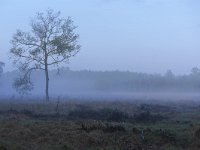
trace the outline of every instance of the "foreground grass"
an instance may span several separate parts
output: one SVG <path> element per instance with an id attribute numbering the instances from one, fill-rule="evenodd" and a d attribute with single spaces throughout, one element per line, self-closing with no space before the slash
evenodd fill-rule
<path id="1" fill-rule="evenodd" d="M 200 109 L 200 103 L 194 103 L 184 102 L 180 103 L 170 102 L 159 102 L 149 101 L 150 102 L 139 101 L 129 102 L 131 101 L 91 102 L 69 101 L 67 102 L 52 103 L 24 102 L 1 102 L 0 109 L 0 150 L 191 150 L 189 149 L 196 150 L 200 149 L 200 123 L 199 119 Z"/>

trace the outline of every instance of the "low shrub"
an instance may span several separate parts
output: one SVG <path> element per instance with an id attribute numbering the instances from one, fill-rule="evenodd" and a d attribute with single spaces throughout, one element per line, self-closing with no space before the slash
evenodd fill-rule
<path id="1" fill-rule="evenodd" d="M 167 118 L 165 117 L 164 117 L 159 114 L 152 114 L 148 111 L 143 111 L 145 112 L 141 112 L 141 113 L 134 116 L 134 120 L 137 122 L 148 123 L 153 123 L 164 120 L 165 119 Z"/>
<path id="2" fill-rule="evenodd" d="M 122 122 L 129 121 L 133 118 L 128 115 L 128 114 L 121 111 L 114 109 L 116 110 L 108 109 L 95 110 L 87 109 L 79 109 L 71 111 L 70 111 L 68 115 L 68 118 L 73 119 L 90 119 L 94 120 L 109 121 Z"/>

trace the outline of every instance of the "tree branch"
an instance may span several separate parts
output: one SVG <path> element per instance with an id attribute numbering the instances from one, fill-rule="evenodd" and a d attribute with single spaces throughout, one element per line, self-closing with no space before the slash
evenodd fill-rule
<path id="1" fill-rule="evenodd" d="M 35 58 L 29 56 L 21 55 L 20 53 L 19 57 L 26 58 L 27 59 L 34 60 L 43 65 L 45 64 L 39 60 L 38 60 Z"/>

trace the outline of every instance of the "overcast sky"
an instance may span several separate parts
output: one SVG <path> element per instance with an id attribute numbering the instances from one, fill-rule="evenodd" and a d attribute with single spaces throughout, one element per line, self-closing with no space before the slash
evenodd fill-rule
<path id="1" fill-rule="evenodd" d="M 71 59 L 70 64 L 66 65 L 75 70 L 89 69 L 94 70 L 125 70 L 152 73 L 163 73 L 170 69 L 177 74 L 190 73 L 191 68 L 196 66 L 200 67 L 200 0 L 31 0 L 1 0 L 0 5 L 1 22 L 0 29 L 0 59 L 6 63 L 5 71 L 13 69 L 11 61 L 8 57 L 10 45 L 10 40 L 18 28 L 28 32 L 31 18 L 35 16 L 36 12 L 42 12 L 50 8 L 61 12 L 62 17 L 66 17 L 71 16 L 74 21 L 74 24 L 78 26 L 77 33 L 80 33 L 80 43 L 82 46 L 80 53 L 76 57 Z"/>

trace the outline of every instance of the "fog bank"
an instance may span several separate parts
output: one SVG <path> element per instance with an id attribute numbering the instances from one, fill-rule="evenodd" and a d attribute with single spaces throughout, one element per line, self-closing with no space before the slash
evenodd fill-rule
<path id="1" fill-rule="evenodd" d="M 86 70 L 80 71 L 72 71 L 67 68 L 61 68 L 59 71 L 55 70 L 50 71 L 50 96 L 52 99 L 56 99 L 59 97 L 60 99 L 73 98 L 100 100 L 102 99 L 106 100 L 113 99 L 118 100 L 122 99 L 127 100 L 144 98 L 142 99 L 182 99 L 193 98 L 197 99 L 200 95 L 199 96 L 200 86 L 200 77 L 198 71 L 192 71 L 190 75 L 175 76 L 171 71 L 167 71 L 166 75 L 154 74 L 138 73 L 132 72 L 110 71 L 90 71 Z M 38 99 L 44 98 L 45 84 L 45 79 L 44 72 L 39 71 L 33 72 L 31 78 L 34 85 L 34 89 L 24 95 L 20 95 L 13 87 L 13 83 L 16 77 L 20 74 L 16 71 L 8 72 L 1 75 L 0 80 L 0 94 L 1 98 L 25 98 Z"/>

